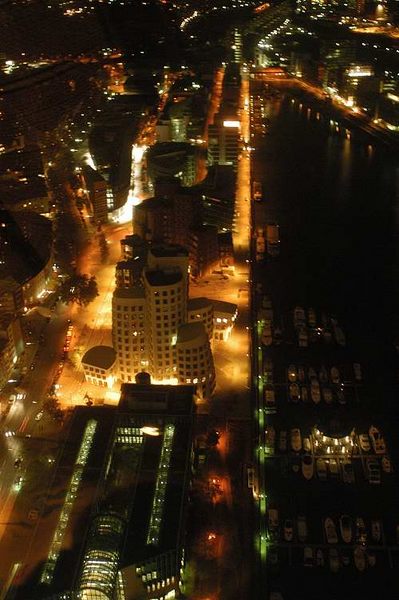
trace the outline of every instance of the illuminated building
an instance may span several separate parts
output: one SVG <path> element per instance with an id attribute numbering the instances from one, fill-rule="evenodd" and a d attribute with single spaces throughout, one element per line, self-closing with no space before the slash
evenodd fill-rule
<path id="1" fill-rule="evenodd" d="M 60 468 L 49 492 L 51 496 L 63 481 L 62 492 L 57 495 L 57 506 L 53 508 L 51 526 L 46 519 L 39 520 L 31 549 L 33 556 L 38 542 L 47 554 L 42 567 L 29 574 L 15 594 L 17 599 L 48 597 L 56 599 L 79 598 L 113 600 L 117 597 L 127 600 L 153 600 L 179 597 L 184 588 L 185 576 L 185 542 L 187 497 L 192 469 L 193 446 L 194 387 L 190 385 L 177 386 L 142 384 L 123 384 L 118 407 L 80 407 L 75 410 L 60 461 Z"/>
<path id="2" fill-rule="evenodd" d="M 148 347 L 146 343 L 146 300 L 145 291 L 142 286 L 134 286 L 130 287 L 117 287 L 114 292 L 112 300 L 112 333 L 113 345 L 117 355 L 117 371 L 120 381 L 133 382 L 136 373 L 146 369 L 148 365 Z"/>
<path id="3" fill-rule="evenodd" d="M 11 376 L 15 366 L 24 349 L 24 345 L 22 332 L 19 319 L 14 318 L 11 314 L 0 314 L 0 390 L 6 385 Z"/>
<path id="4" fill-rule="evenodd" d="M 9 310 L 16 312 L 37 304 L 44 293 L 52 275 L 52 226 L 50 221 L 41 215 L 28 211 L 18 211 L 12 212 L 0 209 L 0 293 L 1 303 L 7 305 Z"/>
<path id="5" fill-rule="evenodd" d="M 240 146 L 240 122 L 235 118 L 218 119 L 214 124 L 208 126 L 208 152 L 211 163 L 215 163 L 221 165 L 231 165 L 236 171 L 238 162 L 238 157 Z"/>
<path id="6" fill-rule="evenodd" d="M 95 223 L 106 223 L 108 219 L 107 195 L 108 185 L 104 178 L 96 171 L 87 165 L 82 168 L 82 174 L 84 178 L 85 186 L 88 190 L 91 207 L 91 213 Z"/>
<path id="7" fill-rule="evenodd" d="M 84 371 L 86 381 L 104 387 L 112 387 L 114 379 L 114 366 L 116 358 L 116 353 L 113 347 L 107 346 L 94 346 L 86 352 L 82 359 L 82 364 Z"/>
<path id="8" fill-rule="evenodd" d="M 198 149 L 197 147 L 184 142 L 158 142 L 149 148 L 146 154 L 148 173 L 150 179 L 154 182 L 159 177 L 180 177 L 184 185 L 189 186 L 193 185 L 196 179 L 196 168 Z"/>
<path id="9" fill-rule="evenodd" d="M 213 395 L 215 388 L 215 372 L 208 334 L 204 324 L 200 321 L 196 321 L 179 326 L 176 345 L 177 363 L 177 378 L 180 384 L 186 384 L 191 383 L 196 385 L 196 394 L 199 399 L 208 399 Z"/>
<path id="10" fill-rule="evenodd" d="M 195 321 L 200 321 L 204 324 L 209 340 L 213 340 L 213 323 L 214 319 L 213 300 L 203 297 L 198 297 L 196 298 L 192 298 L 188 300 L 188 317 L 187 319 L 189 323 Z"/>
<path id="11" fill-rule="evenodd" d="M 172 268 L 165 270 L 147 268 L 144 273 L 144 286 L 146 291 L 147 305 L 147 320 L 149 367 L 150 372 L 156 380 L 168 379 L 176 376 L 176 339 L 179 326 L 186 321 L 187 303 L 187 294 L 186 277 L 180 269 Z"/>
<path id="12" fill-rule="evenodd" d="M 194 279 L 206 276 L 219 268 L 220 260 L 219 254 L 218 235 L 216 226 L 198 226 L 190 231 L 189 245 L 190 261 L 191 275 Z"/>

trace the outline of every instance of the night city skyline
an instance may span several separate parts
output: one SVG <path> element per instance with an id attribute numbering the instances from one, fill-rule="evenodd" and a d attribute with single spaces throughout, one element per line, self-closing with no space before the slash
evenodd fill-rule
<path id="1" fill-rule="evenodd" d="M 399 8 L 396 0 L 183 0 L 0 0 L 0 579 L 2 600 L 399 600 L 399 446 L 398 442 L 399 262 Z"/>

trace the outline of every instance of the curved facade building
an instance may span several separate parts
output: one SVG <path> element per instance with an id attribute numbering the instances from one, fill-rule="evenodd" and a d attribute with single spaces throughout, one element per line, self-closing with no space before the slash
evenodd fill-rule
<path id="1" fill-rule="evenodd" d="M 177 375 L 179 384 L 192 384 L 196 385 L 197 395 L 201 400 L 208 400 L 213 395 L 215 388 L 215 370 L 208 335 L 204 323 L 200 322 L 192 322 L 180 326 L 178 333 L 176 346 L 177 360 Z"/>
<path id="2" fill-rule="evenodd" d="M 121 382 L 134 382 L 136 373 L 145 370 L 148 365 L 147 345 L 145 341 L 145 291 L 143 287 L 139 286 L 128 288 L 116 288 L 113 295 L 112 304 L 112 333 L 113 345 L 117 353 L 117 368 Z"/>
<path id="3" fill-rule="evenodd" d="M 179 267 L 165 269 L 147 269 L 144 273 L 144 283 L 147 306 L 147 330 L 148 336 L 149 370 L 155 380 L 173 379 L 176 377 L 176 343 L 178 327 L 186 320 L 187 306 L 187 289 L 186 278 Z"/>

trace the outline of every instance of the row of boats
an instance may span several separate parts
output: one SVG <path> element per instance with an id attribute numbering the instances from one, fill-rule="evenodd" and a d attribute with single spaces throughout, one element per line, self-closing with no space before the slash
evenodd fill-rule
<path id="1" fill-rule="evenodd" d="M 359 516 L 353 519 L 348 514 L 343 514 L 336 521 L 331 517 L 327 517 L 323 519 L 323 528 L 327 544 L 337 544 L 341 542 L 345 544 L 356 544 L 364 546 L 368 543 L 372 545 L 377 545 L 383 543 L 383 526 L 380 519 L 371 519 L 368 529 L 363 518 Z M 308 541 L 309 535 L 307 520 L 304 515 L 299 515 L 296 520 L 288 518 L 284 519 L 280 527 L 279 515 L 278 510 L 271 507 L 268 511 L 268 527 L 270 538 L 276 542 L 282 537 L 283 541 L 288 542 L 292 542 L 296 540 L 300 543 L 304 543 Z"/>
<path id="2" fill-rule="evenodd" d="M 336 548 L 331 548 L 324 550 L 321 548 L 314 548 L 310 546 L 305 546 L 303 553 L 303 562 L 305 567 L 324 567 L 328 565 L 330 569 L 333 573 L 337 573 L 342 566 L 347 567 L 351 565 L 351 554 L 349 550 L 344 549 L 340 551 Z M 377 560 L 375 553 L 360 546 L 355 546 L 353 550 L 353 563 L 358 570 L 362 572 L 368 567 L 375 567 Z M 270 565 L 278 565 L 278 552 L 276 548 L 272 548 L 268 557 L 268 561 Z M 271 599 L 275 598 L 282 599 L 281 593 L 274 596 L 270 596 Z"/>
<path id="3" fill-rule="evenodd" d="M 309 452 L 312 450 L 311 436 L 306 436 L 302 437 L 301 430 L 295 427 L 288 430 L 280 430 L 277 445 L 279 452 L 286 452 L 289 446 L 292 451 L 298 453 L 302 451 Z M 358 444 L 362 452 L 366 454 L 373 452 L 377 455 L 386 456 L 387 450 L 384 437 L 376 426 L 371 425 L 367 433 L 358 433 Z M 265 431 L 265 436 L 266 446 L 274 451 L 276 444 L 276 431 L 273 425 L 269 424 Z M 353 447 L 353 440 L 348 436 L 345 440 Z"/>
<path id="4" fill-rule="evenodd" d="M 307 347 L 309 343 L 323 340 L 328 343 L 334 341 L 341 346 L 346 346 L 346 338 L 342 329 L 335 318 L 329 317 L 324 313 L 321 314 L 321 322 L 319 325 L 317 318 L 316 312 L 312 307 L 306 310 L 300 306 L 295 306 L 293 313 L 293 323 L 298 336 L 298 343 L 300 347 Z"/>

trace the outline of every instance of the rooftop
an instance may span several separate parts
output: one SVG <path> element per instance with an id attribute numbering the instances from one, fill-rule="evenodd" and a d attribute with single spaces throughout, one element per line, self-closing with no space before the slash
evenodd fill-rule
<path id="1" fill-rule="evenodd" d="M 231 315 L 231 316 L 235 314 L 237 310 L 237 305 L 235 304 L 219 300 L 211 300 L 212 303 L 214 308 L 214 312 L 215 316 L 218 314 L 224 314 Z"/>
<path id="2" fill-rule="evenodd" d="M 179 326 L 177 336 L 177 344 L 189 342 L 202 337 L 208 341 L 208 336 L 206 332 L 204 324 L 200 321 L 194 321 L 196 322 L 187 323 Z"/>
<path id="3" fill-rule="evenodd" d="M 187 309 L 189 311 L 202 309 L 207 308 L 212 305 L 213 305 L 214 301 L 205 297 L 199 297 L 197 298 L 191 298 L 188 300 Z"/>
<path id="4" fill-rule="evenodd" d="M 145 299 L 145 291 L 143 287 L 139 286 L 133 286 L 135 287 L 123 288 L 115 288 L 114 292 L 114 296 L 120 298 L 129 298 L 136 299 L 140 298 Z"/>
<path id="5" fill-rule="evenodd" d="M 156 257 L 167 257 L 184 256 L 188 256 L 188 250 L 184 246 L 177 244 L 156 244 L 150 247 L 150 252 Z"/>
<path id="6" fill-rule="evenodd" d="M 154 287 L 165 286 L 173 285 L 179 282 L 182 278 L 182 274 L 180 270 L 176 269 L 163 270 L 159 269 L 152 270 L 145 270 L 145 276 L 149 284 Z"/>
<path id="7" fill-rule="evenodd" d="M 115 361 L 116 357 L 116 353 L 113 347 L 101 345 L 99 346 L 95 346 L 89 349 L 84 355 L 82 359 L 82 363 L 99 368 L 107 370 L 112 367 Z"/>

